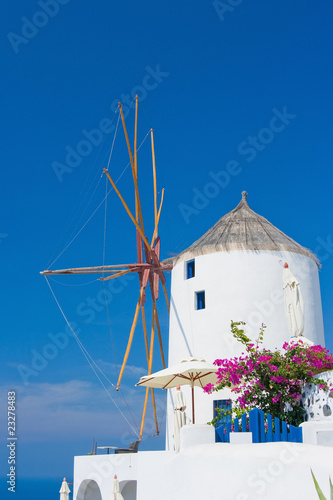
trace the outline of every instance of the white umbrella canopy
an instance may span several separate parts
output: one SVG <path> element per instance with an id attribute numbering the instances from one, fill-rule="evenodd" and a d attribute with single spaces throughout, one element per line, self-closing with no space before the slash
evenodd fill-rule
<path id="1" fill-rule="evenodd" d="M 66 478 L 64 478 L 62 483 L 61 488 L 59 492 L 60 494 L 60 500 L 69 500 L 69 495 L 70 491 L 67 481 L 66 483 Z"/>
<path id="2" fill-rule="evenodd" d="M 114 475 L 114 480 L 112 486 L 112 490 L 111 499 L 114 500 L 125 500 L 120 492 L 120 489 L 119 482 L 117 478 L 117 475 Z"/>
<path id="3" fill-rule="evenodd" d="M 285 263 L 283 273 L 283 282 L 284 296 L 285 310 L 288 323 L 289 332 L 291 337 L 297 337 L 301 336 L 304 330 L 304 304 L 299 283 L 293 273 L 289 268 L 287 263 Z"/>
<path id="4" fill-rule="evenodd" d="M 139 381 L 136 385 L 140 385 L 148 387 L 167 389 L 175 387 L 178 385 L 190 385 L 192 389 L 192 417 L 193 423 L 195 423 L 194 408 L 194 385 L 202 388 L 209 383 L 216 384 L 217 382 L 217 368 L 214 364 L 206 362 L 205 360 L 193 357 L 191 357 L 183 360 L 178 364 L 152 374 L 141 377 Z"/>

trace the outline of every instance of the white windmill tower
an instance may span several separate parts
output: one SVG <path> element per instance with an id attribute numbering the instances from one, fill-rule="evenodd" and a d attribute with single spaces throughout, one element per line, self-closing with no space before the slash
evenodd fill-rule
<path id="1" fill-rule="evenodd" d="M 264 344 L 268 349 L 281 348 L 283 343 L 290 338 L 284 304 L 282 275 L 283 263 L 287 263 L 299 282 L 304 300 L 304 336 L 316 344 L 324 345 L 324 335 L 318 269 L 320 265 L 315 255 L 279 230 L 263 217 L 255 213 L 247 204 L 247 193 L 243 192 L 241 201 L 236 208 L 223 217 L 199 239 L 174 259 L 172 274 L 169 343 L 169 366 L 176 364 L 181 360 L 192 355 L 201 357 L 211 362 L 218 358 L 229 358 L 241 354 L 243 348 L 233 338 L 230 332 L 230 320 L 247 322 L 246 333 L 253 339 L 257 338 L 261 323 L 267 325 L 264 338 Z M 196 423 L 205 423 L 213 418 L 213 400 L 218 398 L 217 393 L 208 395 L 197 389 L 195 407 Z M 173 392 L 168 391 L 167 447 L 169 440 L 171 447 L 173 423 Z M 191 400 L 188 387 L 183 387 L 189 405 Z"/>

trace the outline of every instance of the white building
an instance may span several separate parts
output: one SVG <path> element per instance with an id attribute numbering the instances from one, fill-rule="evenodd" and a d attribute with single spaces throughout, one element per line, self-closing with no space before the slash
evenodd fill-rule
<path id="1" fill-rule="evenodd" d="M 230 321 L 246 321 L 248 335 L 255 340 L 262 322 L 266 324 L 265 345 L 270 348 L 280 348 L 290 337 L 284 307 L 282 280 L 283 264 L 287 262 L 300 284 L 304 301 L 305 319 L 304 336 L 316 343 L 324 345 L 324 337 L 318 272 L 319 262 L 314 255 L 250 209 L 244 192 L 242 200 L 235 209 L 223 217 L 196 242 L 174 259 L 172 274 L 169 346 L 169 367 L 192 354 L 211 362 L 218 357 L 232 357 L 241 353 L 241 349 L 230 333 Z M 209 396 L 196 388 L 195 393 L 196 425 L 181 428 L 181 448 L 179 454 L 173 451 L 173 416 L 172 391 L 168 391 L 167 438 L 166 451 L 76 457 L 74 471 L 74 500 L 110 500 L 113 475 L 118 475 L 124 500 L 209 499 L 246 500 L 291 498 L 314 499 L 316 495 L 310 472 L 312 467 L 324 491 L 328 491 L 328 475 L 332 474 L 333 448 L 309 444 L 289 443 L 239 444 L 214 443 L 214 428 L 203 425 L 213 418 L 213 395 Z M 184 385 L 189 415 L 191 398 Z M 313 431 L 309 443 L 317 443 Z"/>
<path id="2" fill-rule="evenodd" d="M 281 348 L 284 342 L 290 339 L 284 305 L 282 278 L 283 264 L 287 262 L 300 284 L 304 301 L 305 323 L 303 335 L 316 344 L 324 345 L 324 336 L 320 289 L 318 271 L 319 263 L 315 255 L 283 233 L 263 217 L 255 213 L 247 203 L 247 193 L 243 192 L 241 201 L 236 208 L 223 217 L 197 241 L 175 258 L 172 273 L 170 322 L 169 337 L 169 366 L 176 364 L 182 359 L 187 358 L 191 355 L 201 357 L 212 363 L 217 358 L 229 358 L 240 355 L 243 347 L 232 336 L 230 329 L 231 321 L 246 321 L 246 332 L 251 338 L 256 339 L 263 322 L 267 327 L 264 335 L 264 345 L 270 349 Z M 195 410 L 197 423 L 205 423 L 213 419 L 213 403 L 216 393 L 210 396 L 197 389 L 196 394 Z M 173 409 L 171 391 L 169 391 L 168 406 L 168 449 L 172 449 Z M 187 401 L 191 401 L 188 387 L 183 387 Z M 224 392 L 224 397 L 228 398 L 228 393 Z"/>

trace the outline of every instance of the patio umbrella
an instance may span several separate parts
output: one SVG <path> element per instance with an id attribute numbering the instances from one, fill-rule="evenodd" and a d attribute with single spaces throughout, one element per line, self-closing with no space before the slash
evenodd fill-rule
<path id="1" fill-rule="evenodd" d="M 304 305 L 299 283 L 293 273 L 289 268 L 287 263 L 285 263 L 283 273 L 283 282 L 284 296 L 285 310 L 287 318 L 289 331 L 291 337 L 297 337 L 301 336 L 304 330 Z"/>
<path id="2" fill-rule="evenodd" d="M 111 499 L 114 500 L 125 500 L 120 492 L 120 489 L 119 482 L 117 478 L 117 475 L 114 475 L 114 479 L 112 487 L 112 492 Z"/>
<path id="3" fill-rule="evenodd" d="M 61 488 L 59 492 L 60 494 L 60 500 L 69 500 L 69 495 L 70 491 L 67 481 L 66 483 L 66 478 L 64 478 L 62 483 Z"/>
<path id="4" fill-rule="evenodd" d="M 190 385 L 192 389 L 192 422 L 195 423 L 194 404 L 194 385 L 202 388 L 209 383 L 217 384 L 217 367 L 211 363 L 206 362 L 204 359 L 199 359 L 191 356 L 190 358 L 182 360 L 179 364 L 172 366 L 158 372 L 140 378 L 140 380 L 137 385 L 141 385 L 147 387 L 159 388 L 166 389 L 175 387 L 178 385 Z"/>
<path id="5" fill-rule="evenodd" d="M 177 385 L 174 402 L 174 448 L 176 453 L 178 453 L 180 448 L 180 430 L 183 425 L 186 425 L 186 415 L 185 410 L 186 408 L 184 396 L 181 390 L 179 385 Z"/>

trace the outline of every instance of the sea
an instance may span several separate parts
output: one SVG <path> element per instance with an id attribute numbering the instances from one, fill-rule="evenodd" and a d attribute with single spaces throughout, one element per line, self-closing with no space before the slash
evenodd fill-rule
<path id="1" fill-rule="evenodd" d="M 0 481 L 0 500 L 59 500 L 60 496 L 59 492 L 62 482 L 62 478 L 48 478 L 50 479 L 42 478 L 38 479 L 38 478 L 29 479 L 23 478 L 17 478 L 15 488 L 15 492 L 8 491 L 8 486 L 2 477 Z M 73 488 L 70 484 L 71 495 L 70 493 L 70 500 L 73 498 Z"/>

